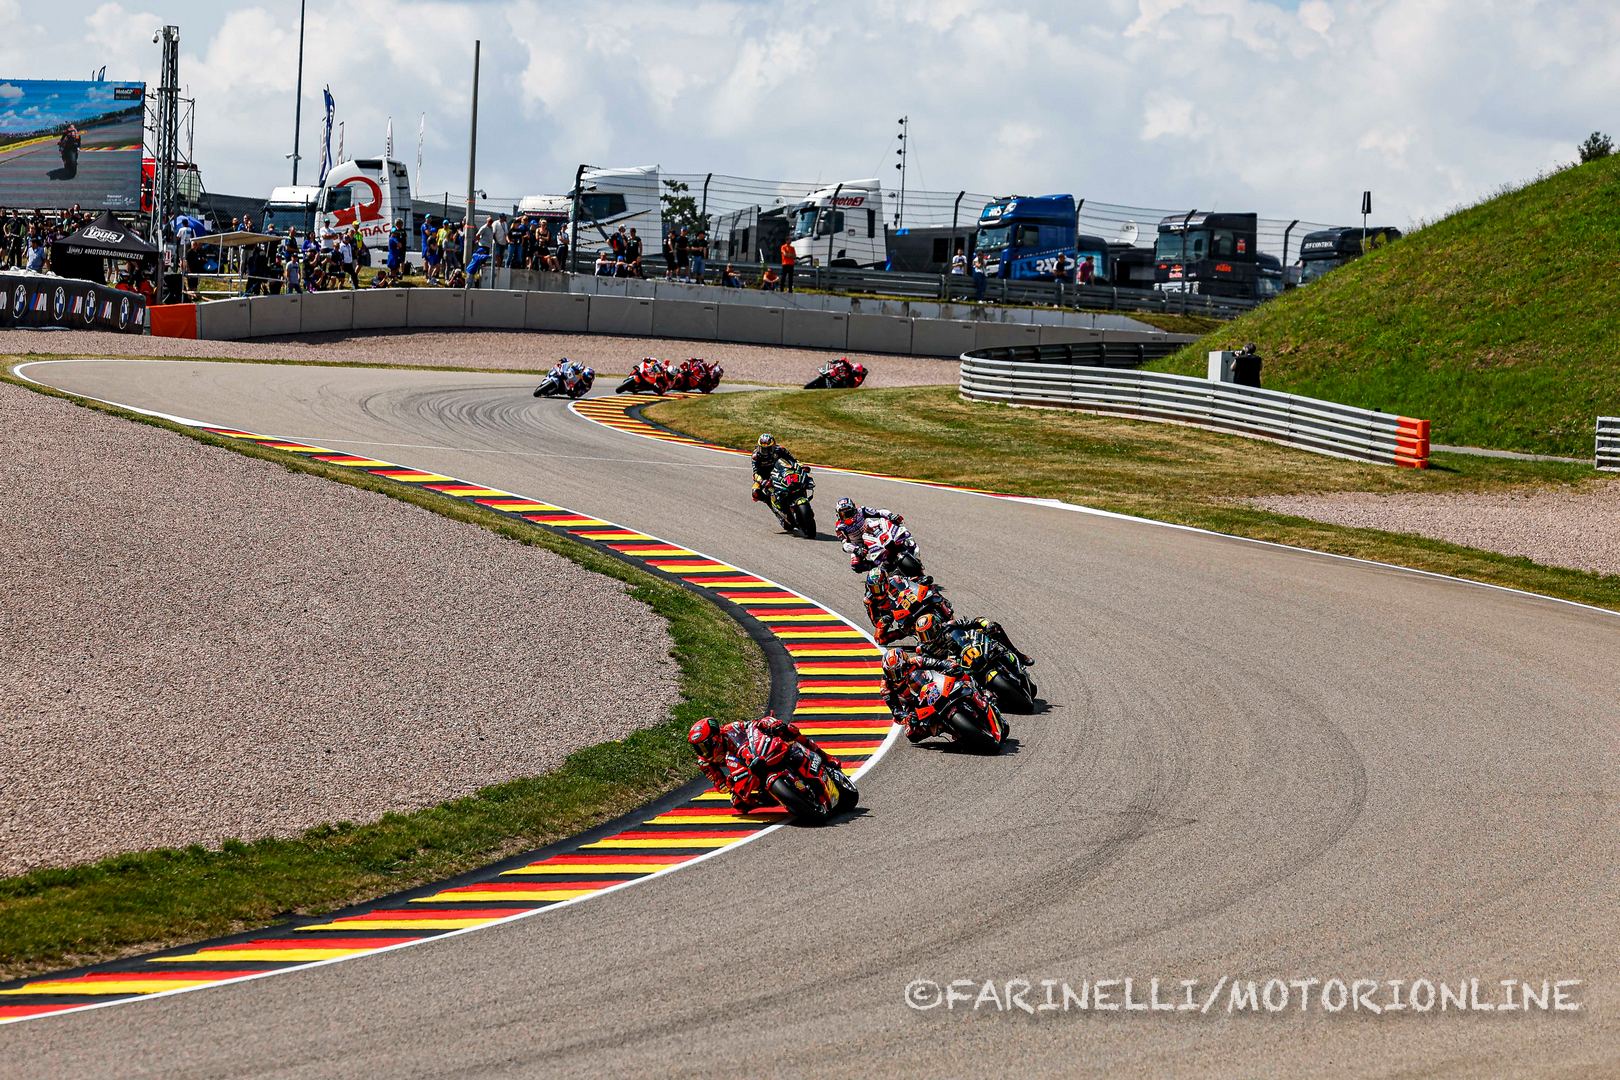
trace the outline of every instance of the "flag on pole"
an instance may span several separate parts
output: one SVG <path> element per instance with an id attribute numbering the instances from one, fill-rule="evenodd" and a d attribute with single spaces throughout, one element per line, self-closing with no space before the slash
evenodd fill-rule
<path id="1" fill-rule="evenodd" d="M 345 153 L 345 122 L 338 122 L 338 143 L 337 160 L 341 162 L 347 160 Z"/>
<path id="2" fill-rule="evenodd" d="M 423 143 L 425 131 L 425 112 L 420 114 L 418 137 L 418 150 L 416 164 L 415 183 L 413 191 L 419 194 L 420 188 L 420 178 L 422 169 Z"/>
<path id="3" fill-rule="evenodd" d="M 334 162 L 332 158 L 331 138 L 335 112 L 335 103 L 328 84 L 323 90 L 325 113 L 318 184 L 323 184 Z"/>
<path id="4" fill-rule="evenodd" d="M 387 129 L 385 149 L 385 160 L 392 160 L 394 156 L 394 148 L 392 126 L 392 120 L 390 115 L 387 122 Z"/>

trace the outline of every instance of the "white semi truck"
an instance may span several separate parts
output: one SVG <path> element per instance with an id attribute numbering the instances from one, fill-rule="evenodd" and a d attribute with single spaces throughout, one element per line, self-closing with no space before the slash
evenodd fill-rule
<path id="1" fill-rule="evenodd" d="M 878 179 L 860 179 L 824 187 L 808 193 L 792 210 L 790 238 L 796 258 L 806 264 L 862 268 L 883 267 L 888 261 L 888 237 L 883 217 L 882 190 Z"/>

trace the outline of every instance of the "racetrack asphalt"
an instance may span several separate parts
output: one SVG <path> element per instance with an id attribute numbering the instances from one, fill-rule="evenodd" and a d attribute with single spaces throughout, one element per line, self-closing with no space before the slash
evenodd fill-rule
<path id="1" fill-rule="evenodd" d="M 838 494 L 901 510 L 961 614 L 996 616 L 1028 653 L 1049 711 L 1012 721 L 1016 746 L 995 760 L 901 745 L 863 782 L 863 814 L 823 830 L 791 829 L 678 873 L 567 909 L 431 945 L 253 982 L 0 1028 L 0 1075 L 397 1076 L 1146 1074 L 1157 1075 L 1596 1075 L 1620 1070 L 1617 790 L 1620 618 L 1576 606 L 1382 567 L 1148 524 L 821 471 L 816 505 L 825 524 Z M 643 529 L 772 578 L 851 616 L 860 613 L 859 583 L 834 543 L 786 537 L 748 497 L 745 461 L 693 447 L 633 438 L 531 397 L 527 378 L 467 373 L 214 364 L 81 362 L 30 366 L 28 376 L 73 392 L 370 455 L 543 499 Z M 911 980 L 1125 978 L 1146 979 L 1468 979 L 1578 979 L 1579 1013 L 1392 1014 L 1288 1012 L 1233 1016 L 1226 1013 L 913 1011 L 901 996 Z"/>

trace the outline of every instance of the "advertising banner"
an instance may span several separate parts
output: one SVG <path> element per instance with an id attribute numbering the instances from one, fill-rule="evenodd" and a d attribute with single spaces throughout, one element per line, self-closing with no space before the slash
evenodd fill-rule
<path id="1" fill-rule="evenodd" d="M 51 327 L 131 333 L 144 333 L 146 324 L 146 302 L 140 294 L 112 288 L 87 281 L 50 276 L 0 272 L 0 329 L 18 327 Z"/>
<path id="2" fill-rule="evenodd" d="M 145 85 L 140 83 L 28 80 L 0 80 L 0 208 L 63 209 L 77 204 L 83 208 L 133 212 L 139 208 Z"/>

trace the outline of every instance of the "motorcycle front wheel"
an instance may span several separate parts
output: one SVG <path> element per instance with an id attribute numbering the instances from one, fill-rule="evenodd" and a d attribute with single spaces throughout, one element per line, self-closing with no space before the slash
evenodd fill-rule
<path id="1" fill-rule="evenodd" d="M 831 808 L 822 806 L 811 798 L 803 794 L 785 776 L 778 776 L 768 787 L 770 794 L 798 821 L 815 824 L 825 822 L 830 815 Z"/>
<path id="2" fill-rule="evenodd" d="M 808 500 L 798 504 L 793 510 L 793 518 L 796 528 L 805 539 L 816 539 L 817 531 L 813 510 Z"/>
<path id="3" fill-rule="evenodd" d="M 1034 713 L 1033 691 L 1026 682 L 1014 679 L 1000 669 L 992 673 L 986 684 L 986 689 L 994 694 L 997 704 L 1004 710 L 1015 713 L 1024 714 Z"/>
<path id="4" fill-rule="evenodd" d="M 619 394 L 632 391 L 636 388 L 637 379 L 632 375 L 623 380 L 615 390 L 615 394 Z"/>
<path id="5" fill-rule="evenodd" d="M 964 748 L 979 753 L 992 755 L 998 753 L 1001 747 L 1001 741 L 989 730 L 987 717 L 984 722 L 970 715 L 964 707 L 958 706 L 950 711 L 946 718 L 946 723 Z"/>

